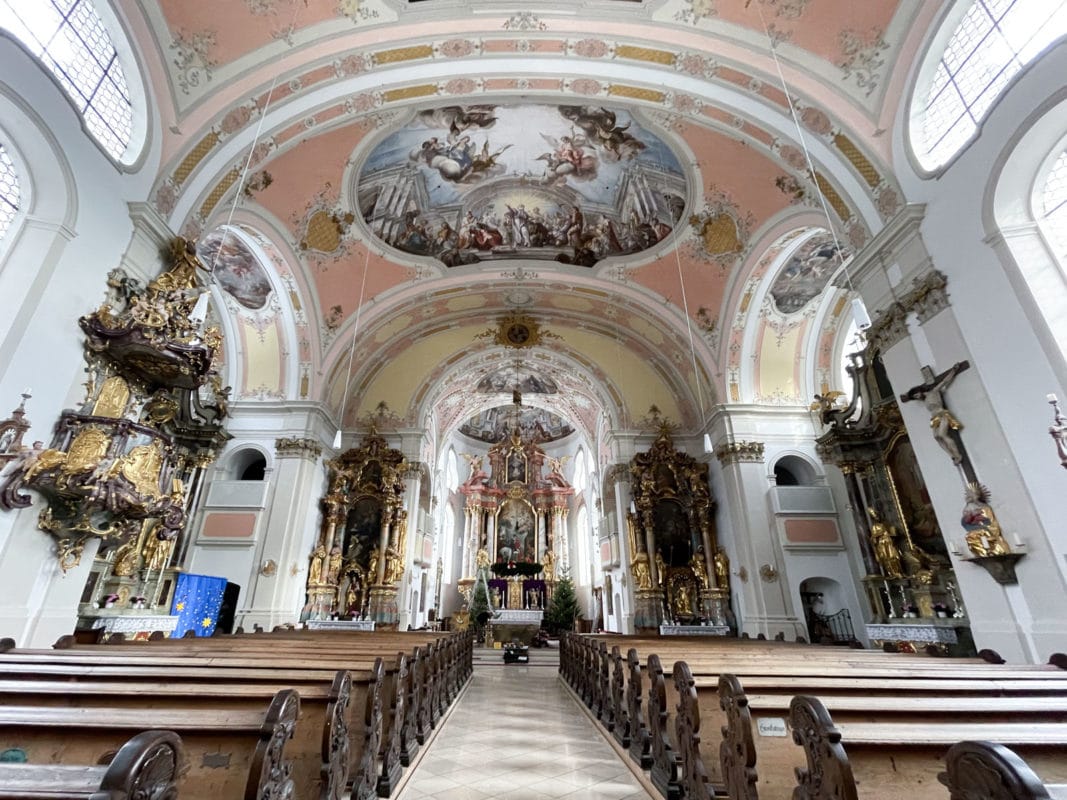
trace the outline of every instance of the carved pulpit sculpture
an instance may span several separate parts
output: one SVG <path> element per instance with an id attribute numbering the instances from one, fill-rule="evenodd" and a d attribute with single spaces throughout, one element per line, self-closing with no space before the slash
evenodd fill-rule
<path id="1" fill-rule="evenodd" d="M 188 507 L 199 492 L 204 473 L 229 436 L 223 428 L 228 393 L 214 364 L 223 340 L 217 326 L 207 326 L 191 312 L 205 291 L 200 280 L 207 271 L 197 258 L 192 243 L 178 237 L 163 256 L 167 268 L 146 285 L 115 268 L 108 276 L 109 297 L 98 309 L 77 320 L 85 336 L 86 397 L 78 409 L 61 413 L 50 446 L 19 452 L 0 489 L 0 506 L 9 509 L 27 507 L 33 500 L 23 489 L 35 490 L 44 501 L 37 527 L 55 538 L 60 568 L 66 571 L 79 564 L 86 543 L 94 536 L 103 540 L 90 571 L 89 601 L 82 604 L 81 616 L 92 616 L 92 605 L 107 596 L 111 609 L 169 607 L 163 577 L 175 552 L 174 543 L 185 529 Z"/>

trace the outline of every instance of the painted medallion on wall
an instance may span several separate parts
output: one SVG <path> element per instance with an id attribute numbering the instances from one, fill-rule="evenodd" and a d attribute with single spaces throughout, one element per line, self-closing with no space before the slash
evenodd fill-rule
<path id="1" fill-rule="evenodd" d="M 358 201 L 364 220 L 372 232 L 390 246 L 413 255 L 434 257 L 449 266 L 512 258 L 535 258 L 591 267 L 605 257 L 632 254 L 649 249 L 670 235 L 684 211 L 688 183 L 679 161 L 664 141 L 639 123 L 628 111 L 613 106 L 513 105 L 446 106 L 421 110 L 410 123 L 385 138 L 370 152 L 358 178 Z"/>
<path id="2" fill-rule="evenodd" d="M 217 230 L 201 240 L 197 247 L 197 254 L 203 264 L 212 270 L 213 277 L 223 289 L 241 305 L 254 311 L 264 307 L 272 290 L 269 278 L 256 257 L 240 239 L 232 233 Z"/>

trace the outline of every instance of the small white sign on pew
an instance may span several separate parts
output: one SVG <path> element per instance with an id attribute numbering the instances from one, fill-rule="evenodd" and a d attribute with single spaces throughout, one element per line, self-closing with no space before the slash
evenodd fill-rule
<path id="1" fill-rule="evenodd" d="M 787 736 L 787 730 L 784 718 L 761 718 L 757 720 L 758 732 L 760 736 L 771 737 L 783 737 Z"/>

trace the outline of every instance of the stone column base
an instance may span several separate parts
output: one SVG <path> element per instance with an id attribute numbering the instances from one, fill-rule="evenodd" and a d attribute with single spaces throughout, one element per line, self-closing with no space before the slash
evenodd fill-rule
<path id="1" fill-rule="evenodd" d="M 651 633 L 658 634 L 660 626 L 664 620 L 663 609 L 664 595 L 662 589 L 638 589 L 635 594 L 634 627 L 638 634 L 644 634 Z"/>

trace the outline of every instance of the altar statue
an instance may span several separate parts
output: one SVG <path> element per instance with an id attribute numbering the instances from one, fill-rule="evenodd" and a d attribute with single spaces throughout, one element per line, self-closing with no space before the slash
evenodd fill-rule
<path id="1" fill-rule="evenodd" d="M 700 588 L 706 591 L 709 587 L 709 574 L 708 574 L 704 548 L 700 547 L 693 555 L 690 560 L 690 565 Z"/>
<path id="2" fill-rule="evenodd" d="M 634 557 L 631 563 L 631 572 L 636 589 L 652 589 L 648 555 L 644 552 L 638 552 Z"/>
<path id="3" fill-rule="evenodd" d="M 730 571 L 729 564 L 729 559 L 723 547 L 718 547 L 713 559 L 717 587 L 721 590 L 729 591 L 729 575 Z"/>
<path id="4" fill-rule="evenodd" d="M 487 550 L 484 546 L 478 549 L 476 556 L 476 571 L 489 568 L 491 561 Z"/>
<path id="5" fill-rule="evenodd" d="M 674 608 L 675 613 L 678 618 L 693 617 L 692 603 L 688 586 L 684 583 L 678 585 L 676 590 Z"/>
<path id="6" fill-rule="evenodd" d="M 886 577 L 895 579 L 903 577 L 900 555 L 893 540 L 893 530 L 880 519 L 878 512 L 874 507 L 868 507 L 867 512 L 871 520 L 870 537 L 876 559 Z"/>
<path id="7" fill-rule="evenodd" d="M 989 504 L 989 493 L 987 488 L 976 482 L 967 483 L 965 494 L 966 502 L 960 522 L 967 531 L 965 537 L 968 547 L 975 556 L 980 557 L 1009 554 L 1011 550 L 1002 532 L 993 510 Z"/>
<path id="8" fill-rule="evenodd" d="M 666 565 L 662 555 L 658 550 L 655 554 L 656 576 L 658 585 L 662 586 L 666 577 Z"/>
<path id="9" fill-rule="evenodd" d="M 912 388 L 899 397 L 902 402 L 918 399 L 922 401 L 930 415 L 930 427 L 936 442 L 949 455 L 954 465 L 960 465 L 964 457 L 950 432 L 960 430 L 964 427 L 958 419 L 945 405 L 944 393 L 959 373 L 971 366 L 968 361 L 960 361 L 939 375 L 935 375 L 929 366 L 922 366 L 921 371 L 926 381 Z"/>
<path id="10" fill-rule="evenodd" d="M 380 552 L 379 547 L 375 546 L 371 552 L 369 559 L 367 573 L 369 582 L 372 584 L 376 584 L 378 580 L 378 569 L 380 561 Z"/>
<path id="11" fill-rule="evenodd" d="M 320 585 L 322 581 L 322 573 L 324 562 L 327 554 L 324 546 L 320 544 L 313 550 L 309 568 L 309 576 L 308 581 L 309 585 Z"/>
<path id="12" fill-rule="evenodd" d="M 542 559 L 542 568 L 545 582 L 553 582 L 556 580 L 555 571 L 555 557 L 552 549 L 547 549 Z"/>
<path id="13" fill-rule="evenodd" d="M 342 559 L 342 552 L 340 546 L 336 545 L 331 550 L 327 563 L 325 580 L 325 584 L 336 585 L 339 581 Z"/>

